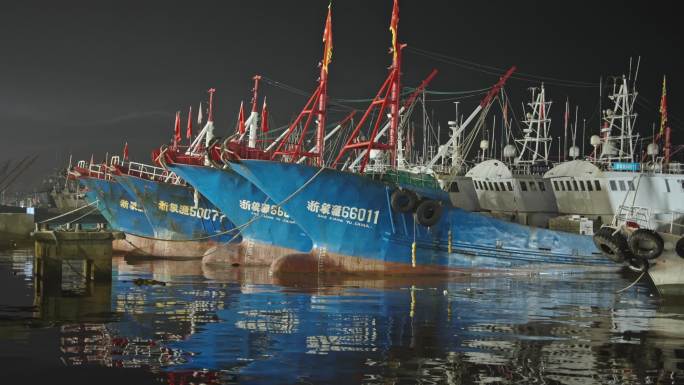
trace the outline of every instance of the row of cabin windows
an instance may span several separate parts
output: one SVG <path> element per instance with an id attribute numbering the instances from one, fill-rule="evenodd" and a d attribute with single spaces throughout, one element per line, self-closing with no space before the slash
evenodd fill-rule
<path id="1" fill-rule="evenodd" d="M 628 188 L 629 190 L 630 191 L 635 191 L 635 186 L 632 180 L 628 180 L 626 184 L 624 180 L 620 180 L 616 182 L 615 180 L 610 180 L 609 183 L 611 191 L 618 191 L 618 185 L 619 187 L 619 191 L 627 191 Z"/>
<path id="2" fill-rule="evenodd" d="M 494 191 L 513 191 L 513 186 L 510 181 L 504 182 L 498 182 L 486 181 L 474 180 L 474 185 L 477 190 Z M 540 191 L 545 191 L 545 184 L 541 181 L 536 182 L 534 181 L 520 181 L 520 187 L 522 191 L 537 191 L 537 189 Z"/>
<path id="3" fill-rule="evenodd" d="M 572 181 L 568 180 L 563 181 L 553 180 L 552 184 L 555 191 L 601 191 L 601 186 L 598 180 L 573 180 Z"/>

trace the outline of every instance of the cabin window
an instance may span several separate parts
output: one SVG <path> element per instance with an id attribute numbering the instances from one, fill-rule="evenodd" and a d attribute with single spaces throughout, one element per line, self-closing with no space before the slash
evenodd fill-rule
<path id="1" fill-rule="evenodd" d="M 507 183 L 508 191 L 513 191 L 512 183 L 509 181 L 510 182 L 505 182 Z M 684 184 L 683 185 L 684 187 Z"/>
<path id="2" fill-rule="evenodd" d="M 500 191 L 499 186 L 497 182 L 494 182 L 493 184 L 496 191 Z"/>
<path id="3" fill-rule="evenodd" d="M 560 188 L 561 191 L 565 191 L 565 187 L 564 186 L 563 181 L 561 181 L 559 182 Z"/>
<path id="4" fill-rule="evenodd" d="M 504 182 L 498 182 L 500 183 L 500 187 L 501 191 L 506 191 L 505 184 Z"/>
<path id="5" fill-rule="evenodd" d="M 525 181 L 520 181 L 521 190 L 523 191 L 527 191 L 527 186 Z"/>
<path id="6" fill-rule="evenodd" d="M 540 181 L 538 182 L 539 188 L 540 191 L 545 191 L 545 187 L 544 182 Z"/>
<path id="7" fill-rule="evenodd" d="M 682 189 L 684 189 L 684 180 L 682 180 L 680 181 Z"/>
<path id="8" fill-rule="evenodd" d="M 600 182 L 597 180 L 594 181 L 595 185 L 595 190 L 597 191 L 601 191 L 601 189 Z"/>
<path id="9" fill-rule="evenodd" d="M 573 185 L 574 191 L 579 191 L 578 185 L 577 181 L 573 179 L 572 181 Z"/>
<path id="10" fill-rule="evenodd" d="M 488 182 L 489 188 L 490 191 L 494 191 L 494 188 L 492 182 Z"/>
<path id="11" fill-rule="evenodd" d="M 615 181 L 614 180 L 610 180 L 610 188 L 612 191 L 616 191 L 617 189 L 617 185 Z"/>
<path id="12" fill-rule="evenodd" d="M 621 180 L 619 182 L 620 191 L 626 191 L 626 188 L 625 181 Z"/>
<path id="13" fill-rule="evenodd" d="M 450 192 L 453 192 L 458 193 L 459 191 L 459 190 L 457 182 L 453 181 L 452 181 L 450 185 Z"/>
<path id="14" fill-rule="evenodd" d="M 477 183 L 479 191 L 480 190 L 484 189 L 483 188 L 481 181 L 478 180 Z"/>
<path id="15" fill-rule="evenodd" d="M 586 186 L 588 191 L 593 191 L 593 187 L 591 181 L 586 181 Z"/>
<path id="16" fill-rule="evenodd" d="M 631 181 L 627 181 L 628 187 L 630 191 L 635 191 L 635 186 L 633 182 L 633 181 L 629 180 Z"/>
<path id="17" fill-rule="evenodd" d="M 664 179 L 666 187 L 668 193 L 670 193 L 670 188 L 668 179 Z"/>
<path id="18" fill-rule="evenodd" d="M 572 191 L 571 182 L 568 180 L 564 181 L 566 182 L 566 185 L 567 191 Z"/>
<path id="19" fill-rule="evenodd" d="M 483 190 L 484 190 L 488 191 L 489 190 L 488 186 L 486 182 L 481 182 L 483 186 Z"/>
<path id="20" fill-rule="evenodd" d="M 586 191 L 585 186 L 585 184 L 583 180 L 581 180 L 580 179 L 579 184 L 581 191 Z"/>
<path id="21" fill-rule="evenodd" d="M 537 190 L 536 187 L 535 183 L 532 180 L 531 182 L 530 180 L 529 185 L 531 191 L 535 191 Z"/>
<path id="22" fill-rule="evenodd" d="M 555 180 L 551 183 L 553 183 L 553 187 L 555 191 L 559 191 L 559 189 L 558 184 L 556 180 Z"/>

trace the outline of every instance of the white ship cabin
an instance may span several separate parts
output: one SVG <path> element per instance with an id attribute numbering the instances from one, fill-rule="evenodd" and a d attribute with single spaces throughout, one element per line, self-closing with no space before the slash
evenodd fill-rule
<path id="1" fill-rule="evenodd" d="M 574 160 L 559 164 L 544 175 L 550 180 L 560 214 L 578 214 L 594 219 L 601 218 L 604 223 L 609 222 L 621 205 L 647 207 L 655 214 L 677 211 L 684 212 L 684 174 L 680 164 L 671 164 L 666 173 L 642 171 L 640 163 L 613 163 L 609 170 L 601 170 L 597 165 L 585 160 Z"/>
<path id="2" fill-rule="evenodd" d="M 522 223 L 538 226 L 548 226 L 548 219 L 557 215 L 558 209 L 549 181 L 543 178 L 543 174 L 528 172 L 519 174 L 514 172 L 504 163 L 498 160 L 487 160 L 478 164 L 465 175 L 471 178 L 482 210 L 520 215 L 515 220 Z"/>
<path id="3" fill-rule="evenodd" d="M 450 200 L 453 206 L 468 211 L 481 211 L 481 209 L 478 198 L 472 179 L 469 177 L 461 175 L 437 174 L 437 178 L 440 185 L 445 191 L 449 192 Z"/>

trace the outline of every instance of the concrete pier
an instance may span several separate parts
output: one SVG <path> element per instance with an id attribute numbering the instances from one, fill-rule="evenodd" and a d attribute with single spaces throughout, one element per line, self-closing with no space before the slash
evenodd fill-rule
<path id="1" fill-rule="evenodd" d="M 88 281 L 94 281 L 107 282 L 111 281 L 112 261 L 112 241 L 124 236 L 120 233 L 107 231 L 82 231 L 77 227 L 72 231 L 55 231 L 43 228 L 32 233 L 35 243 L 34 275 L 40 280 L 42 285 L 58 288 L 62 283 L 62 270 L 64 262 L 69 266 L 73 266 L 69 261 L 85 260 L 79 273 Z"/>

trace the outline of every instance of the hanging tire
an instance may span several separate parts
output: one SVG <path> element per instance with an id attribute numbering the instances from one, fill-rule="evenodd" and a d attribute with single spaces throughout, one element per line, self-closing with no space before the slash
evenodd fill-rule
<path id="1" fill-rule="evenodd" d="M 677 241 L 677 242 L 675 246 L 675 250 L 678 256 L 679 256 L 682 258 L 684 258 L 684 236 Z"/>
<path id="2" fill-rule="evenodd" d="M 629 236 L 628 243 L 630 250 L 635 257 L 650 260 L 657 258 L 662 254 L 664 247 L 664 243 L 662 237 L 654 231 L 645 229 L 638 229 Z"/>
<path id="3" fill-rule="evenodd" d="M 627 259 L 632 257 L 627 241 L 624 236 L 620 232 L 613 234 L 615 230 L 609 227 L 602 227 L 594 234 L 593 239 L 595 245 L 601 252 L 613 261 L 617 263 L 622 263 Z"/>
<path id="4" fill-rule="evenodd" d="M 418 223 L 426 227 L 430 227 L 438 223 L 442 215 L 443 207 L 441 203 L 437 201 L 431 200 L 425 200 L 417 206 L 416 215 L 416 219 Z"/>
<path id="5" fill-rule="evenodd" d="M 417 195 L 413 191 L 409 190 L 400 190 L 398 189 L 393 192 L 391 196 L 391 207 L 396 211 L 405 213 L 413 211 L 417 205 L 418 199 Z"/>
<path id="6" fill-rule="evenodd" d="M 649 267 L 649 263 L 648 260 L 641 258 L 637 257 L 627 258 L 627 267 L 631 270 L 635 272 L 640 273 L 647 271 Z"/>

